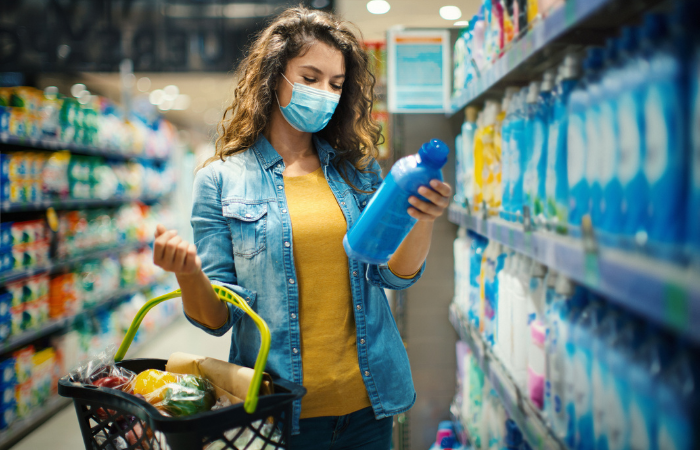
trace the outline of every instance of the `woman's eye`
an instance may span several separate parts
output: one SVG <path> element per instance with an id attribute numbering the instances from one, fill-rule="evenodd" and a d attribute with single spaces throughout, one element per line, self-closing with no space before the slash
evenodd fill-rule
<path id="1" fill-rule="evenodd" d="M 305 77 L 303 77 L 306 82 L 311 83 L 315 82 L 316 80 L 311 78 Z"/>
<path id="2" fill-rule="evenodd" d="M 331 87 L 335 90 L 342 90 L 342 86 L 340 85 L 331 85 Z"/>

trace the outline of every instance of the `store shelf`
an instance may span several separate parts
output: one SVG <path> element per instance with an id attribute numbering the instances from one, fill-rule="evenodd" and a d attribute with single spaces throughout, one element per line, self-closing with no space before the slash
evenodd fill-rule
<path id="1" fill-rule="evenodd" d="M 480 77 L 476 78 L 460 95 L 451 99 L 449 116 L 453 115 L 469 104 L 484 100 L 492 89 L 502 87 L 504 82 L 522 85 L 533 80 L 558 59 L 553 57 L 557 46 L 561 49 L 572 43 L 583 44 L 602 44 L 606 32 L 600 32 L 611 26 L 618 27 L 653 6 L 662 0 L 639 0 L 635 2 L 620 0 L 566 0 L 565 5 L 549 13 L 546 18 L 537 23 L 525 34 L 516 41 L 512 42 L 499 59 L 482 71 Z M 580 35 L 585 31 L 591 31 L 588 35 Z"/>
<path id="2" fill-rule="evenodd" d="M 151 283 L 134 286 L 118 290 L 111 295 L 107 296 L 97 303 L 89 307 L 82 310 L 74 315 L 49 321 L 40 328 L 33 330 L 29 330 L 16 336 L 11 336 L 0 344 L 0 355 L 3 355 L 22 347 L 36 340 L 49 335 L 67 327 L 73 323 L 77 317 L 92 314 L 99 309 L 110 305 L 127 296 L 146 290 L 163 281 L 161 278 Z"/>
<path id="3" fill-rule="evenodd" d="M 161 196 L 151 196 L 136 198 L 125 197 L 105 199 L 80 199 L 58 200 L 45 200 L 27 203 L 15 203 L 7 201 L 0 203 L 0 212 L 15 212 L 40 211 L 52 207 L 57 210 L 61 210 L 96 207 L 108 207 L 117 206 L 130 202 L 137 201 L 148 204 L 154 203 L 163 199 L 165 195 Z"/>
<path id="4" fill-rule="evenodd" d="M 54 273 L 71 267 L 81 262 L 92 259 L 101 259 L 111 255 L 117 255 L 140 249 L 150 245 L 150 243 L 127 243 L 119 246 L 85 253 L 79 256 L 64 259 L 50 263 L 44 266 L 35 267 L 27 269 L 20 269 L 4 273 L 0 273 L 0 286 L 10 282 L 43 273 L 48 272 Z"/>
<path id="5" fill-rule="evenodd" d="M 452 304 L 449 311 L 449 319 L 462 340 L 470 347 L 475 358 L 501 400 L 508 415 L 518 426 L 524 437 L 533 449 L 548 450 L 565 450 L 566 446 L 555 436 L 538 410 L 518 388 L 500 361 L 495 357 L 490 348 L 483 340 L 479 334 L 460 313 L 456 305 Z"/>
<path id="6" fill-rule="evenodd" d="M 61 397 L 57 395 L 48 400 L 45 404 L 40 407 L 35 409 L 30 415 L 13 423 L 8 429 L 0 432 L 0 450 L 8 450 L 18 442 L 64 408 L 68 406 L 72 403 L 72 399 Z M 180 316 L 176 314 L 157 331 L 161 331 L 169 327 L 175 323 Z M 137 353 L 146 343 L 146 341 L 139 343 L 135 343 L 131 348 L 131 354 Z"/>
<path id="7" fill-rule="evenodd" d="M 48 151 L 54 151 L 67 150 L 74 154 L 93 156 L 99 156 L 114 160 L 137 160 L 146 162 L 163 163 L 167 161 L 170 157 L 150 157 L 143 155 L 124 154 L 119 149 L 105 149 L 89 146 L 85 146 L 63 143 L 56 140 L 23 138 L 0 134 L 0 144 L 7 146 L 15 146 Z"/>
<path id="8" fill-rule="evenodd" d="M 651 258 L 642 254 L 602 248 L 595 251 L 586 251 L 581 240 L 543 231 L 525 232 L 522 225 L 508 222 L 498 218 L 484 219 L 467 213 L 463 208 L 452 205 L 449 210 L 450 221 L 503 244 L 548 266 L 616 303 L 635 312 L 660 325 L 671 328 L 683 334 L 696 343 L 700 341 L 700 327 L 695 326 L 700 320 L 700 273 L 691 269 Z"/>

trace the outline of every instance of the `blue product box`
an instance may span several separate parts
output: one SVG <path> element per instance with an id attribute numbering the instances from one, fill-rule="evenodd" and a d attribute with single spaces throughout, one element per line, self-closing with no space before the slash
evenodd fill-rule
<path id="1" fill-rule="evenodd" d="M 0 253 L 0 273 L 13 270 L 15 265 L 15 259 L 12 252 L 11 248 L 7 250 L 3 250 Z"/>
<path id="2" fill-rule="evenodd" d="M 12 226 L 14 222 L 5 222 L 0 224 L 0 251 L 5 251 L 12 246 L 13 241 L 12 234 Z"/>
<path id="3" fill-rule="evenodd" d="M 9 154 L 5 153 L 0 153 L 0 180 L 9 180 L 10 168 L 10 161 L 11 159 Z"/>
<path id="4" fill-rule="evenodd" d="M 9 180 L 0 179 L 0 201 L 4 202 L 5 201 L 9 201 L 10 197 L 10 184 Z"/>
<path id="5" fill-rule="evenodd" d="M 15 391 L 16 383 L 12 384 L 0 384 L 0 410 L 4 409 L 7 406 L 15 403 L 16 399 L 15 398 Z"/>
<path id="6" fill-rule="evenodd" d="M 9 131 L 9 124 L 10 112 L 8 108 L 0 105 L 0 136 L 6 135 Z"/>
<path id="7" fill-rule="evenodd" d="M 13 297 L 9 292 L 0 291 L 0 324 L 4 322 L 9 322 L 11 317 L 10 309 L 12 305 L 12 301 Z M 2 334 L 0 331 L 0 338 L 2 338 Z"/>
<path id="8" fill-rule="evenodd" d="M 16 363 L 15 357 L 11 357 L 4 360 L 0 361 L 0 386 L 13 385 L 13 389 L 17 382 L 16 371 L 15 365 Z"/>
<path id="9" fill-rule="evenodd" d="M 0 342 L 2 342 L 8 338 L 9 338 L 11 334 L 12 328 L 11 315 L 9 320 L 1 322 L 0 323 Z"/>
<path id="10" fill-rule="evenodd" d="M 17 408 L 16 403 L 14 400 L 11 404 L 5 405 L 0 409 L 0 429 L 4 429 L 10 426 L 16 419 L 16 414 Z"/>

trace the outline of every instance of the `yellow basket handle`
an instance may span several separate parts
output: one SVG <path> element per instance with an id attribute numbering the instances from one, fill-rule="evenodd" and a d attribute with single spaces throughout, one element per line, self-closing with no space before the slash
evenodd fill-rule
<path id="1" fill-rule="evenodd" d="M 212 285 L 215 293 L 222 301 L 227 302 L 241 309 L 251 317 L 260 331 L 261 343 L 254 367 L 254 374 L 248 390 L 244 404 L 245 411 L 250 414 L 256 411 L 260 387 L 271 343 L 270 331 L 265 321 L 253 311 L 251 307 L 237 294 L 222 286 Z M 155 306 L 169 299 L 181 297 L 181 289 L 177 290 L 152 299 L 146 302 L 136 315 L 115 355 L 115 362 L 123 360 L 146 314 Z"/>

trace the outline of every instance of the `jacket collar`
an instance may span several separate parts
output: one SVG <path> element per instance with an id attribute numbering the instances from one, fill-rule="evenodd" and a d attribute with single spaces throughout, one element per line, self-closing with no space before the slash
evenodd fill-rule
<path id="1" fill-rule="evenodd" d="M 266 170 L 268 170 L 277 163 L 283 159 L 261 132 L 253 147 L 251 147 L 259 161 Z M 336 154 L 336 150 L 332 148 L 328 142 L 314 134 L 312 137 L 314 145 L 318 154 L 320 161 L 323 165 L 329 165 Z"/>

